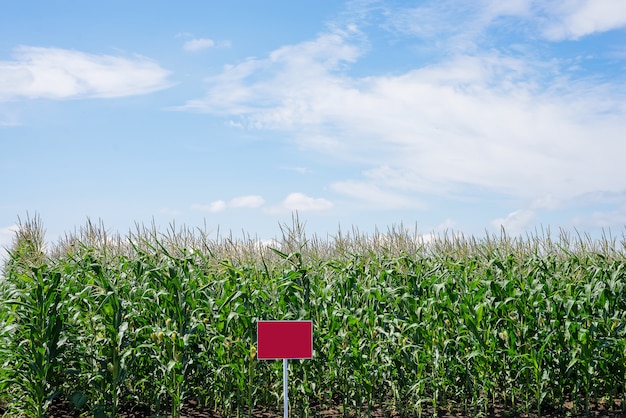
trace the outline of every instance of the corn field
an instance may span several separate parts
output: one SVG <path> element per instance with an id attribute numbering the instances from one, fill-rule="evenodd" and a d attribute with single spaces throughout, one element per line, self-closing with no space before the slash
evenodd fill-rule
<path id="1" fill-rule="evenodd" d="M 323 239 L 307 236 L 299 221 L 281 227 L 282 238 L 268 244 L 248 237 L 212 237 L 206 230 L 170 227 L 165 231 L 139 225 L 125 236 L 110 233 L 100 224 L 88 224 L 53 244 L 45 244 L 42 224 L 37 216 L 22 222 L 7 253 L 0 284 L 0 405 L 10 417 L 43 417 L 53 400 L 65 399 L 76 411 L 76 416 L 115 417 L 128 405 L 144 405 L 155 416 L 180 417 L 182 406 L 190 399 L 225 416 L 251 416 L 253 408 L 264 407 L 280 411 L 282 396 L 282 363 L 254 358 L 257 319 L 311 319 L 314 327 L 314 358 L 291 362 L 290 389 L 292 416 L 314 416 L 317 407 L 335 406 L 346 416 L 368 416 L 375 407 L 407 417 L 435 416 L 442 409 L 480 417 L 496 405 L 507 412 L 539 416 L 548 410 L 581 415 L 590 414 L 590 405 L 601 403 L 618 414 L 626 405 L 626 241 L 604 236 L 601 240 L 560 232 L 555 238 L 546 230 L 527 237 L 510 237 L 504 233 L 477 238 L 447 233 L 427 241 L 399 226 L 370 236 L 354 230 Z"/>

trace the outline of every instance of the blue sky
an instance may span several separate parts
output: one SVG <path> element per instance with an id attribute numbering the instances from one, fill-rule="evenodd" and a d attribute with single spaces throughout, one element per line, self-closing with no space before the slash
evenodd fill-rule
<path id="1" fill-rule="evenodd" d="M 250 235 L 268 239 L 280 234 L 279 224 L 289 224 L 296 211 L 308 234 L 329 235 L 355 227 L 364 233 L 401 224 L 425 234 L 454 231 L 480 236 L 503 227 L 512 235 L 543 228 L 576 230 L 596 236 L 604 229 L 621 236 L 626 220 L 626 3 L 622 0 L 330 1 L 125 1 L 89 2 L 24 0 L 0 4 L 0 245 L 8 245 L 19 218 L 39 213 L 50 241 L 93 220 L 123 234 L 139 222 L 167 228 L 170 223 Z"/>

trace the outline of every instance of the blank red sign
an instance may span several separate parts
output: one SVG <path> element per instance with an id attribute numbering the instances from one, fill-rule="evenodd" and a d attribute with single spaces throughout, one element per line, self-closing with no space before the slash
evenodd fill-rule
<path id="1" fill-rule="evenodd" d="M 308 359 L 312 358 L 313 344 L 312 321 L 259 321 L 257 324 L 257 359 Z"/>

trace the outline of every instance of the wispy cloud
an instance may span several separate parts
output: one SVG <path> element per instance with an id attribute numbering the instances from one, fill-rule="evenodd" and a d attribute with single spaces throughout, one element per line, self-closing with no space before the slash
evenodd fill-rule
<path id="1" fill-rule="evenodd" d="M 192 204 L 191 209 L 193 210 L 205 212 L 215 213 L 223 211 L 227 208 L 226 202 L 222 200 L 218 200 L 212 202 L 208 204 Z"/>
<path id="2" fill-rule="evenodd" d="M 510 213 L 504 218 L 499 218 L 492 221 L 492 226 L 497 229 L 503 227 L 508 234 L 517 235 L 522 233 L 530 227 L 534 225 L 537 219 L 535 211 L 527 209 L 521 209 Z"/>
<path id="3" fill-rule="evenodd" d="M 414 201 L 414 199 L 400 193 L 384 189 L 378 184 L 366 181 L 360 181 L 348 180 L 333 183 L 331 186 L 332 190 L 340 194 L 352 197 L 366 204 L 369 209 L 396 209 L 423 208 L 423 205 Z"/>
<path id="4" fill-rule="evenodd" d="M 172 84 L 168 81 L 169 72 L 150 59 L 140 56 L 124 57 L 111 55 L 91 54 L 73 50 L 27 46 L 20 46 L 14 50 L 13 61 L 0 61 L 0 100 L 7 100 L 19 98 L 34 98 L 63 99 L 87 97 L 109 98 L 145 94 L 167 88 Z"/>
<path id="5" fill-rule="evenodd" d="M 472 2 L 460 3 L 454 0 L 425 1 L 417 7 L 406 7 L 395 13 L 387 13 L 386 27 L 404 33 L 432 41 L 434 48 L 460 49 L 464 47 L 475 48 L 477 40 L 484 41 L 484 33 L 488 28 L 507 26 L 507 30 L 511 30 L 511 18 L 516 18 L 516 26 L 522 30 L 534 30 L 544 38 L 551 41 L 574 40 L 592 34 L 626 27 L 626 3 L 620 0 L 479 0 Z"/>
<path id="6" fill-rule="evenodd" d="M 322 211 L 327 210 L 333 207 L 333 203 L 323 198 L 313 198 L 302 193 L 296 192 L 288 195 L 284 200 L 277 204 L 272 206 L 265 206 L 266 201 L 263 197 L 256 195 L 249 195 L 236 197 L 228 201 L 221 200 L 217 200 L 207 204 L 194 204 L 191 206 L 192 210 L 214 213 L 222 212 L 230 209 L 243 208 L 254 209 L 258 208 L 267 213 L 278 213 L 298 211 L 304 212 L 311 211 Z"/>
<path id="7" fill-rule="evenodd" d="M 214 40 L 209 38 L 195 37 L 192 33 L 188 32 L 181 32 L 176 35 L 176 38 L 188 38 L 182 45 L 183 50 L 190 52 L 197 52 L 213 48 L 227 48 L 231 47 L 231 40 Z"/>
<path id="8" fill-rule="evenodd" d="M 486 29 L 498 22 L 504 24 L 509 18 L 529 18 L 532 0 L 480 0 L 469 2 L 459 2 L 454 0 L 421 1 L 419 5 L 414 7 L 409 5 L 385 13 L 383 25 L 390 31 L 419 40 L 419 49 L 428 51 L 429 55 L 439 56 L 443 54 L 472 52 L 479 49 L 479 43 L 485 42 L 484 33 Z"/>
<path id="9" fill-rule="evenodd" d="M 626 27 L 626 2 L 619 0 L 580 0 L 552 1 L 546 2 L 535 0 L 536 7 L 541 7 L 545 13 L 545 17 L 541 21 L 544 25 L 543 33 L 546 38 L 556 41 L 567 39 L 577 39 L 595 33 Z"/>
<path id="10" fill-rule="evenodd" d="M 215 213 L 223 211 L 230 208 L 259 208 L 265 203 L 265 199 L 263 197 L 256 195 L 248 195 L 236 197 L 227 202 L 223 200 L 217 200 L 207 204 L 193 204 L 191 208 L 194 210 Z"/>
<path id="11" fill-rule="evenodd" d="M 371 196 L 371 200 L 396 202 L 400 206 L 408 204 L 397 191 L 416 193 L 456 193 L 469 186 L 532 200 L 549 195 L 558 199 L 596 190 L 620 190 L 626 188 L 621 167 L 626 145 L 622 138 L 626 127 L 625 84 L 610 84 L 594 78 L 580 78 L 566 69 L 569 64 L 532 55 L 509 54 L 506 50 L 473 51 L 469 53 L 453 53 L 437 62 L 398 73 L 372 76 L 350 76 L 350 69 L 367 50 L 360 31 L 352 29 L 322 34 L 314 40 L 279 48 L 264 59 L 256 58 L 225 68 L 221 74 L 208 80 L 208 94 L 204 97 L 189 102 L 182 108 L 236 117 L 247 128 L 289 131 L 300 144 L 345 161 L 358 161 L 371 167 L 361 179 L 337 180 L 333 187 L 335 191 L 357 197 Z M 505 8 L 494 2 L 480 2 L 483 8 L 473 12 L 476 16 L 488 15 L 487 21 L 503 16 L 526 16 L 535 5 L 531 2 L 520 1 Z M 372 174 L 386 169 L 387 183 Z"/>
<path id="12" fill-rule="evenodd" d="M 299 100 L 291 106 L 283 108 L 281 112 L 267 113 L 263 119 L 257 110 L 264 107 L 273 108 L 293 98 L 291 89 L 296 88 L 302 89 L 297 96 L 305 96 L 330 92 L 325 75 L 340 68 L 345 63 L 354 62 L 361 53 L 360 47 L 345 42 L 345 32 L 325 33 L 313 41 L 282 47 L 272 52 L 267 59 L 250 58 L 239 64 L 225 66 L 222 73 L 207 80 L 210 86 L 210 93 L 204 98 L 190 101 L 176 109 L 231 115 L 241 115 L 254 114 L 258 116 L 249 121 L 259 127 L 280 126 L 288 124 L 290 119 L 297 116 L 296 123 L 311 109 Z M 258 83 L 248 83 L 247 78 L 260 79 Z M 318 121 L 310 119 L 310 124 Z"/>
<path id="13" fill-rule="evenodd" d="M 323 198 L 314 198 L 298 192 L 295 192 L 288 195 L 280 204 L 270 208 L 268 212 L 272 213 L 291 212 L 316 212 L 329 210 L 334 206 L 332 202 Z"/>
<path id="14" fill-rule="evenodd" d="M 292 171 L 303 175 L 312 173 L 311 172 L 311 170 L 309 168 L 303 167 L 281 167 L 282 170 Z"/>
<path id="15" fill-rule="evenodd" d="M 191 52 L 195 52 L 211 48 L 215 46 L 215 41 L 211 39 L 203 38 L 197 38 L 186 41 L 183 45 L 183 49 Z"/>
<path id="16" fill-rule="evenodd" d="M 265 199 L 263 197 L 256 195 L 247 195 L 245 196 L 235 197 L 229 202 L 228 206 L 236 208 L 257 208 L 261 206 L 265 203 Z"/>
<path id="17" fill-rule="evenodd" d="M 584 220 L 584 226 L 598 227 L 603 228 L 608 228 L 612 227 L 616 225 L 626 226 L 626 204 L 624 204 L 612 210 L 604 211 L 594 211 L 587 220 Z"/>
<path id="18" fill-rule="evenodd" d="M 551 195 L 541 196 L 536 198 L 532 201 L 530 206 L 534 210 L 555 210 L 562 206 L 563 202 Z"/>

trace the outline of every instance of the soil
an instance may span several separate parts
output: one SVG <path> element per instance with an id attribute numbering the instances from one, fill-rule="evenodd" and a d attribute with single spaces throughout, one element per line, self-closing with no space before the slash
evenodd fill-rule
<path id="1" fill-rule="evenodd" d="M 189 401 L 182 410 L 182 418 L 228 418 L 210 410 L 200 407 L 195 401 Z M 51 406 L 47 414 L 47 418 L 75 418 L 79 417 L 68 402 L 57 399 Z M 621 408 L 619 401 L 616 407 L 617 411 L 609 411 L 604 404 L 593 404 L 590 417 L 597 417 L 626 418 L 626 413 L 620 412 Z M 125 418 L 157 418 L 147 408 L 138 406 L 123 408 L 119 416 Z M 345 417 L 339 408 L 312 408 L 312 417 L 334 418 Z M 492 408 L 484 418 L 533 418 L 537 415 L 517 414 L 509 414 L 502 408 Z M 577 415 L 568 411 L 546 411 L 542 414 L 542 418 L 583 418 L 585 414 Z M 373 408 L 371 418 L 408 418 L 392 411 L 381 408 Z M 262 409 L 254 409 L 253 418 L 279 418 L 283 416 L 281 410 L 273 411 Z M 437 418 L 474 418 L 475 415 L 470 415 L 440 411 Z M 360 414 L 350 413 L 349 417 L 358 418 Z M 0 407 L 0 416 L 4 413 Z M 427 412 L 422 416 L 429 417 Z"/>

